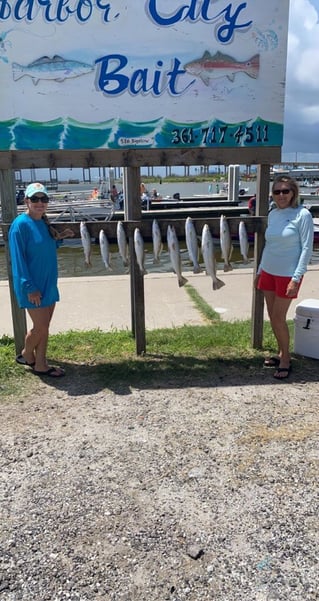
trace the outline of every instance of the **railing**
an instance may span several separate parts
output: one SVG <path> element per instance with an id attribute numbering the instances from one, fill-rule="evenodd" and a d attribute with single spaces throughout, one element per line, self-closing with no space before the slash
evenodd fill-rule
<path id="1" fill-rule="evenodd" d="M 113 216 L 115 208 L 113 201 L 106 199 L 99 199 L 95 200 L 83 198 L 78 198 L 73 195 L 64 195 L 63 199 L 52 198 L 48 204 L 46 212 L 51 222 L 75 222 L 83 220 L 94 221 L 109 221 Z M 18 214 L 25 212 L 25 204 L 17 207 Z"/>

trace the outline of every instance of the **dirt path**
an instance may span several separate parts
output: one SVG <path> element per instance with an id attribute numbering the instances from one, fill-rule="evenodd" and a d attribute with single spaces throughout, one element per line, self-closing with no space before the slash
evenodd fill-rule
<path id="1" fill-rule="evenodd" d="M 0 601 L 90 601 L 94 600 L 161 601 L 302 601 L 315 600 L 319 585 L 316 555 L 318 540 L 318 405 L 318 384 L 314 382 L 275 383 L 267 374 L 258 386 L 244 373 L 241 380 L 238 375 L 222 379 L 215 377 L 201 385 L 186 387 L 169 382 L 148 387 L 96 388 L 80 379 L 56 389 L 40 381 L 37 396 L 0 404 L 1 475 L 0 556 Z"/>

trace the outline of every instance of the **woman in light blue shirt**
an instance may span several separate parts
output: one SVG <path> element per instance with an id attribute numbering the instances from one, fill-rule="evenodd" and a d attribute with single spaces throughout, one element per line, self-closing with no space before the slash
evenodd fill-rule
<path id="1" fill-rule="evenodd" d="M 46 188 L 40 183 L 31 183 L 27 188 L 25 194 L 26 212 L 15 218 L 10 227 L 9 234 L 9 247 L 11 258 L 14 290 L 19 306 L 27 310 L 33 323 L 33 328 L 26 333 L 24 350 L 15 358 L 18 363 L 32 367 L 35 374 L 53 377 L 60 377 L 64 375 L 64 371 L 60 368 L 56 368 L 48 365 L 46 355 L 49 332 L 49 327 L 56 303 L 60 299 L 57 284 L 58 273 L 57 262 L 57 240 L 65 236 L 71 237 L 75 234 L 70 230 L 65 230 L 61 236 L 49 225 L 45 212 L 49 200 Z"/>
<path id="2" fill-rule="evenodd" d="M 263 291 L 271 326 L 278 344 L 278 355 L 265 360 L 264 365 L 268 367 L 276 367 L 274 377 L 278 379 L 285 379 L 289 376 L 291 369 L 290 345 L 289 332 L 286 317 L 292 299 L 296 298 L 313 251 L 313 221 L 311 213 L 305 208 L 298 205 L 299 191 L 298 185 L 294 179 L 286 176 L 280 176 L 273 182 L 272 196 L 277 207 L 270 211 L 268 218 L 268 224 L 265 234 L 266 241 L 258 271 L 255 284 L 257 288 Z"/>

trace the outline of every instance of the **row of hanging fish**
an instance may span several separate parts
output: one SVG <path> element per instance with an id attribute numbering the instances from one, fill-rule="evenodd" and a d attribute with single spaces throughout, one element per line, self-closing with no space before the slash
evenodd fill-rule
<path id="1" fill-rule="evenodd" d="M 117 241 L 120 253 L 124 266 L 129 266 L 129 249 L 125 231 L 122 221 L 117 223 Z M 80 225 L 80 233 L 86 267 L 91 267 L 91 236 L 85 222 L 81 220 Z M 103 229 L 101 229 L 99 233 L 99 242 L 101 257 L 106 269 L 111 270 L 111 257 L 109 241 Z"/>
<path id="2" fill-rule="evenodd" d="M 210 276 L 212 280 L 212 286 L 214 290 L 219 289 L 226 284 L 217 277 L 217 265 L 213 240 L 208 223 L 203 226 L 201 237 L 201 252 L 204 262 L 206 275 Z M 193 265 L 193 273 L 197 274 L 203 271 L 199 263 L 199 239 L 192 218 L 188 217 L 185 223 L 185 234 L 186 244 L 190 261 Z M 221 251 L 224 262 L 224 271 L 228 271 L 232 269 L 230 262 L 230 258 L 232 253 L 232 248 L 231 239 L 228 224 L 222 215 L 220 223 L 220 239 Z M 178 282 L 181 287 L 185 282 L 178 275 Z M 175 245 L 178 245 L 177 235 Z"/>
<path id="3" fill-rule="evenodd" d="M 197 235 L 194 223 L 191 217 L 187 217 L 185 224 L 185 235 L 186 245 L 190 261 L 193 266 L 193 273 L 197 274 L 203 271 L 199 263 L 199 256 L 200 250 L 203 258 L 206 275 L 211 276 L 213 289 L 217 290 L 226 284 L 217 277 L 217 265 L 213 238 L 208 223 L 203 226 L 201 236 Z M 182 262 L 178 238 L 174 226 L 168 224 L 167 233 L 167 245 L 171 263 L 180 287 L 186 284 L 187 280 L 182 273 Z M 220 243 L 221 253 L 224 263 L 223 271 L 227 272 L 233 269 L 230 261 L 233 249 L 229 226 L 226 218 L 223 214 L 220 219 Z M 129 246 L 123 224 L 120 220 L 117 224 L 117 243 L 124 267 L 129 267 Z M 143 237 L 139 228 L 134 229 L 134 247 L 137 263 L 142 275 L 148 274 L 144 264 L 145 257 Z M 153 263 L 160 264 L 160 256 L 163 249 L 162 236 L 158 222 L 155 218 L 152 223 Z M 86 223 L 82 221 L 79 225 L 86 266 L 91 266 L 91 238 Z M 108 239 L 102 228 L 99 233 L 99 241 L 101 256 L 106 269 L 111 270 L 111 258 Z M 242 220 L 239 224 L 239 235 L 240 249 L 244 262 L 248 262 L 249 243 L 245 224 Z"/>
<path id="4" fill-rule="evenodd" d="M 200 249 L 204 262 L 206 275 L 210 276 L 212 280 L 212 287 L 216 291 L 226 284 L 217 276 L 217 265 L 213 238 L 208 224 L 204 225 L 202 231 L 200 240 L 201 244 L 199 248 L 199 237 L 197 234 L 194 223 L 191 217 L 187 217 L 185 224 L 185 234 L 186 244 L 190 261 L 193 265 L 193 273 L 196 274 L 203 271 L 199 263 L 199 251 Z M 178 279 L 179 286 L 183 286 L 187 281 L 182 275 L 181 270 L 181 263 L 178 239 L 175 230 L 174 226 L 168 226 L 167 235 L 167 241 L 172 265 Z M 224 261 L 224 273 L 234 269 L 230 263 L 233 247 L 230 232 L 226 217 L 223 214 L 220 219 L 220 240 L 221 254 Z M 248 263 L 249 242 L 245 224 L 242 220 L 239 225 L 239 232 L 240 248 L 244 263 Z"/>

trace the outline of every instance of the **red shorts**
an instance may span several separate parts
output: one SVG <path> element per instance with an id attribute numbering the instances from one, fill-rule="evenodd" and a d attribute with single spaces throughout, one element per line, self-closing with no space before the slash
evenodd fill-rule
<path id="1" fill-rule="evenodd" d="M 282 276 L 274 275 L 268 273 L 262 270 L 260 274 L 257 286 L 259 290 L 266 291 L 271 291 L 275 292 L 276 296 L 284 298 L 288 298 L 286 294 L 287 287 L 290 281 L 291 281 L 291 277 Z M 293 296 L 289 296 L 289 298 L 297 298 L 300 287 L 302 282 L 302 277 L 296 289 L 296 294 Z"/>

